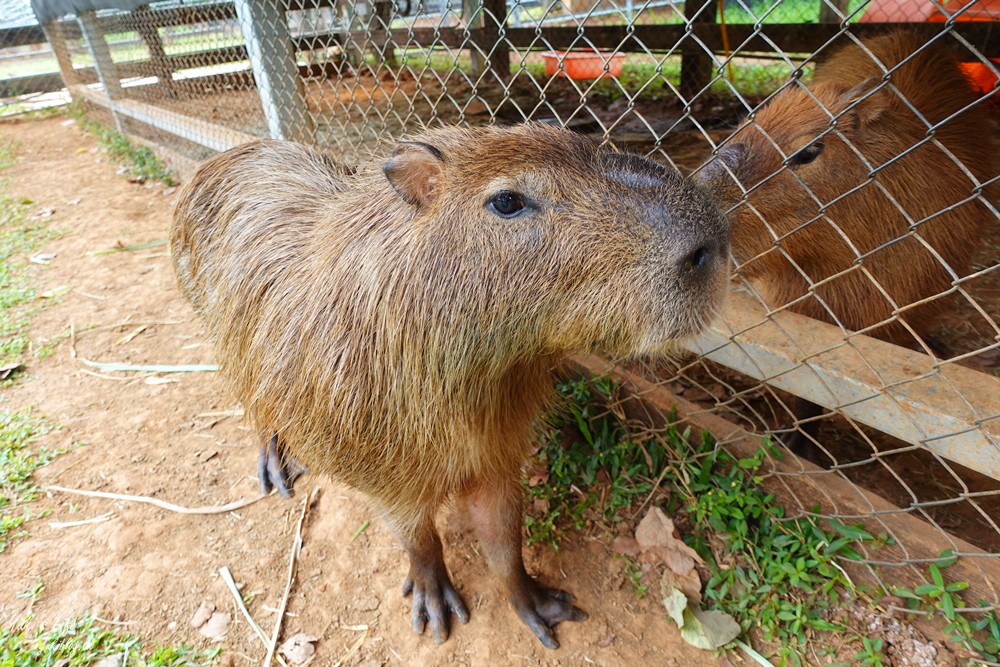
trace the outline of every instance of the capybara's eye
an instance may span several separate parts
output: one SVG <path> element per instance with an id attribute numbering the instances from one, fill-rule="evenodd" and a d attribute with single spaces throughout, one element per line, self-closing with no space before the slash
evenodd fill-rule
<path id="1" fill-rule="evenodd" d="M 510 191 L 502 191 L 491 198 L 488 203 L 487 207 L 502 217 L 507 218 L 513 217 L 523 210 L 525 206 L 523 199 L 518 193 Z"/>
<path id="2" fill-rule="evenodd" d="M 822 142 L 816 142 L 801 149 L 790 157 L 788 161 L 791 166 L 797 166 L 807 164 L 815 160 L 818 155 L 822 152 L 824 146 Z"/>

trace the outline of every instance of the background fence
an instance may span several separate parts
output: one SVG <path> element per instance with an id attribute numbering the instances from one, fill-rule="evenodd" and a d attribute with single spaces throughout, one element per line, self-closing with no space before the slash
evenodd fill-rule
<path id="1" fill-rule="evenodd" d="M 1000 607 L 1000 220 L 990 195 L 997 181 L 996 161 L 976 167 L 944 138 L 949 123 L 970 123 L 983 151 L 994 151 L 996 64 L 1000 52 L 1000 2 L 716 1 L 523 0 L 374 0 L 238 0 L 151 3 L 132 9 L 41 15 L 41 26 L 11 9 L 0 32 L 0 80 L 7 110 L 21 109 L 26 98 L 60 88 L 53 71 L 96 117 L 163 151 L 182 172 L 207 156 L 261 136 L 312 143 L 350 164 L 365 161 L 404 133 L 443 123 L 512 123 L 530 119 L 553 123 L 692 172 L 722 147 L 741 143 L 767 107 L 793 92 L 820 103 L 813 71 L 841 47 L 866 43 L 903 23 L 920 37 L 918 51 L 955 53 L 975 90 L 966 106 L 939 118 L 910 103 L 918 131 L 897 154 L 872 161 L 852 138 L 851 113 L 884 91 L 908 102 L 896 63 L 887 63 L 845 109 L 831 109 L 805 144 L 789 146 L 778 136 L 767 138 L 776 154 L 773 171 L 741 185 L 731 211 L 736 221 L 760 208 L 760 184 L 777 177 L 808 191 L 804 149 L 844 144 L 865 166 L 864 175 L 834 196 L 811 192 L 815 211 L 782 233 L 764 216 L 765 243 L 756 256 L 738 257 L 735 291 L 721 323 L 694 342 L 678 363 L 617 365 L 612 372 L 622 384 L 621 407 L 633 415 L 632 397 L 642 397 L 645 418 L 660 419 L 675 408 L 681 420 L 711 429 L 724 445 L 742 453 L 759 447 L 761 433 L 777 434 L 786 456 L 771 456 L 763 483 L 781 496 L 791 514 L 818 511 L 890 536 L 892 544 L 864 547 L 865 575 L 882 584 L 919 580 L 940 551 L 951 549 L 962 558 L 951 572 L 972 584 L 966 596 L 973 608 Z M 854 238 L 851 224 L 835 219 L 839 202 L 874 188 L 903 220 L 898 235 L 873 242 Z M 883 256 L 897 257 L 896 272 L 917 272 L 930 260 L 944 279 L 911 300 L 898 302 L 876 269 Z M 849 329 L 830 295 L 839 280 L 861 275 L 866 289 L 853 298 L 878 301 L 880 314 Z M 919 181 L 894 191 L 892 169 L 933 150 L 962 183 Z M 848 263 L 814 275 L 795 255 L 795 235 L 809 243 L 832 237 L 852 252 Z M 769 253 L 791 265 L 802 293 L 777 302 L 749 266 Z M 967 225 L 980 221 L 965 243 L 971 259 L 959 260 L 935 245 L 935 224 Z M 943 189 L 951 199 L 928 210 L 922 191 Z M 596 372 L 608 372 L 608 361 L 589 357 L 581 362 Z M 920 307 L 945 302 L 941 312 L 924 318 Z M 825 226 L 836 229 L 836 237 L 808 234 Z"/>

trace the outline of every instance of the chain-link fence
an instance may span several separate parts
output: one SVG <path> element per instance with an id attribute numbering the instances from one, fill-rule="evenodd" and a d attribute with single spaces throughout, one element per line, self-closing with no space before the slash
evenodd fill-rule
<path id="1" fill-rule="evenodd" d="M 969 582 L 972 608 L 1000 606 L 1000 222 L 996 207 L 998 164 L 996 88 L 1000 2 L 817 1 L 523 0 L 240 0 L 152 3 L 122 10 L 38 13 L 66 85 L 94 113 L 164 150 L 182 166 L 255 138 L 268 136 L 310 142 L 349 164 L 367 160 L 404 133 L 439 124 L 554 123 L 693 173 L 715 191 L 733 219 L 737 277 L 725 317 L 675 364 L 621 364 L 613 370 L 627 396 L 642 396 L 647 415 L 677 409 L 680 419 L 711 429 L 723 445 L 743 452 L 771 433 L 779 445 L 763 483 L 777 492 L 790 510 L 861 522 L 892 539 L 862 553 L 869 577 L 882 584 L 913 580 L 946 548 L 962 557 L 953 573 Z M 605 373 L 609 364 L 590 358 L 584 365 Z"/>
<path id="2" fill-rule="evenodd" d="M 65 103 L 68 99 L 56 60 L 43 32 L 38 24 L 28 0 L 3 0 L 0 4 L 0 116 Z"/>

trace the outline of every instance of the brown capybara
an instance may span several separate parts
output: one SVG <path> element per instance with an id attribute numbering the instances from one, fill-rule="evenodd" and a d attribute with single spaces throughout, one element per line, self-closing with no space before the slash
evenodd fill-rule
<path id="1" fill-rule="evenodd" d="M 532 123 L 511 128 L 439 129 L 400 143 L 385 163 L 346 177 L 317 152 L 293 143 L 259 142 L 234 149 L 203 164 L 177 204 L 171 242 L 176 272 L 183 291 L 206 324 L 227 381 L 261 434 L 269 436 L 314 472 L 326 473 L 367 493 L 380 508 L 411 559 L 403 593 L 413 593 L 413 627 L 419 634 L 428 623 L 437 642 L 447 639 L 450 613 L 464 623 L 469 615 L 447 574 L 433 518 L 448 497 L 467 507 L 491 568 L 499 576 L 518 615 L 547 647 L 557 647 L 552 625 L 585 617 L 567 593 L 539 585 L 525 571 L 521 555 L 522 497 L 520 474 L 537 416 L 553 397 L 550 369 L 568 354 L 601 348 L 617 355 L 659 355 L 676 339 L 698 333 L 718 307 L 727 287 L 728 223 L 704 192 L 674 172 L 640 157 L 616 153 L 566 131 Z"/>
<path id="2" fill-rule="evenodd" d="M 997 175 L 1000 153 L 991 104 L 978 98 L 957 65 L 955 55 L 939 41 L 927 45 L 914 33 L 898 31 L 866 41 L 863 48 L 851 43 L 817 65 L 812 84 L 793 83 L 752 115 L 701 172 L 698 178 L 711 186 L 730 215 L 733 249 L 741 273 L 773 309 L 788 305 L 794 311 L 903 345 L 918 347 L 914 334 L 927 340 L 927 331 L 947 301 L 941 298 L 968 269 L 985 227 L 998 221 L 986 201 L 995 200 L 996 186 L 979 187 Z"/>

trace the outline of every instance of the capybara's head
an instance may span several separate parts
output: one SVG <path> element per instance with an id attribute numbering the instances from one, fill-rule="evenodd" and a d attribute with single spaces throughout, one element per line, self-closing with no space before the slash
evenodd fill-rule
<path id="1" fill-rule="evenodd" d="M 618 153 L 581 136 L 538 123 L 506 128 L 440 129 L 399 144 L 382 168 L 396 195 L 413 211 L 410 223 L 427 247 L 435 278 L 447 289 L 466 292 L 459 297 L 469 319 L 478 319 L 477 328 L 491 330 L 499 345 L 521 344 L 525 353 L 600 348 L 622 355 L 659 353 L 670 341 L 699 332 L 719 307 L 728 283 L 729 224 L 708 195 L 675 171 L 638 156 Z"/>
<path id="2" fill-rule="evenodd" d="M 740 204 L 731 210 L 733 252 L 739 262 L 744 264 L 744 275 L 755 275 L 774 258 L 776 240 L 793 257 L 846 248 L 847 239 L 863 252 L 892 237 L 884 213 L 880 223 L 872 207 L 892 206 L 868 180 L 871 169 L 908 147 L 892 137 L 879 138 L 887 131 L 878 121 L 886 109 L 887 91 L 872 91 L 878 81 L 866 81 L 852 88 L 833 82 L 814 83 L 808 90 L 795 85 L 785 90 L 760 109 L 700 171 L 697 179 L 712 188 L 724 209 Z M 822 214 L 848 205 L 859 209 L 837 217 L 833 224 Z"/>

